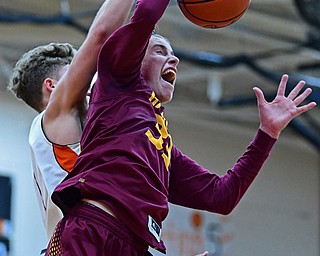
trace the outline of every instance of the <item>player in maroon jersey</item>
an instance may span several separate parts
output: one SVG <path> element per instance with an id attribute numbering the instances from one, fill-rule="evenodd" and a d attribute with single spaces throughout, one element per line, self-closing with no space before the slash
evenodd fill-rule
<path id="1" fill-rule="evenodd" d="M 306 89 L 299 97 L 298 94 L 304 85 L 303 81 L 299 82 L 286 98 L 284 94 L 288 76 L 284 75 L 281 80 L 276 98 L 270 103 L 265 101 L 262 91 L 255 87 L 254 91 L 257 97 L 260 116 L 260 127 L 246 151 L 226 174 L 220 177 L 210 172 L 182 153 L 173 143 L 172 138 L 168 131 L 162 103 L 170 101 L 173 94 L 179 60 L 174 54 L 170 43 L 163 37 L 153 33 L 154 27 L 163 14 L 170 0 L 139 0 L 129 24 L 123 26 L 106 41 L 100 52 L 98 63 L 98 77 L 91 98 L 87 121 L 81 141 L 82 150 L 74 169 L 56 189 L 52 198 L 66 215 L 59 224 L 49 246 L 48 255 L 116 255 L 147 255 L 149 245 L 164 253 L 166 249 L 161 237 L 162 223 L 168 213 L 168 202 L 188 207 L 224 214 L 229 214 L 236 206 L 258 173 L 269 154 L 280 133 L 293 118 L 315 106 L 314 102 L 298 107 L 307 96 L 311 93 L 311 89 Z"/>

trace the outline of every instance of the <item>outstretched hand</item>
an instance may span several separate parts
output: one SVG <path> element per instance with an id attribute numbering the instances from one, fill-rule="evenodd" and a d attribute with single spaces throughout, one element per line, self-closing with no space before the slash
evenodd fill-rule
<path id="1" fill-rule="evenodd" d="M 299 106 L 311 93 L 313 89 L 309 88 L 305 89 L 299 96 L 299 94 L 305 84 L 305 81 L 300 81 L 290 93 L 286 98 L 285 93 L 286 87 L 288 80 L 288 76 L 286 74 L 282 76 L 275 99 L 271 102 L 266 101 L 263 93 L 260 88 L 254 87 L 253 89 L 256 96 L 259 111 L 260 119 L 260 129 L 262 130 L 274 138 L 278 138 L 281 132 L 289 123 L 293 119 L 303 113 L 311 109 L 316 106 L 316 102 L 312 102 L 305 105 Z"/>

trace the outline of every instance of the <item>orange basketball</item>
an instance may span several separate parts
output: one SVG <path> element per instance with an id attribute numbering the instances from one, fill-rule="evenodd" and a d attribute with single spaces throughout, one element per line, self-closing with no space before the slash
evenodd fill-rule
<path id="1" fill-rule="evenodd" d="M 178 5 L 180 9 L 186 18 L 193 23 L 199 26 L 206 28 L 213 28 L 213 29 L 225 27 L 232 24 L 241 18 L 248 8 L 251 0 L 177 0 Z"/>

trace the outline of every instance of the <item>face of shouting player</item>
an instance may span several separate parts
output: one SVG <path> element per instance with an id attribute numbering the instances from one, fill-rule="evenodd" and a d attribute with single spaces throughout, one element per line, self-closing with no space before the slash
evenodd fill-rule
<path id="1" fill-rule="evenodd" d="M 174 54 L 169 42 L 164 38 L 158 35 L 153 35 L 151 37 L 143 60 L 141 69 L 143 77 L 155 93 L 156 97 L 163 103 L 169 102 L 173 96 L 174 89 L 176 82 L 177 71 L 177 67 L 179 60 Z"/>

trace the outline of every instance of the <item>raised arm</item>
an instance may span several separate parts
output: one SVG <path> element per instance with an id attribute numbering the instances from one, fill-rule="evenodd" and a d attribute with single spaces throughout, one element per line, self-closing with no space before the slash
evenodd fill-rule
<path id="1" fill-rule="evenodd" d="M 103 47 L 99 56 L 98 65 L 99 75 L 102 74 L 102 76 L 108 73 L 122 85 L 132 78 L 132 76 L 139 74 L 142 60 L 145 54 L 145 51 L 150 38 L 156 24 L 162 16 L 168 6 L 169 0 L 138 0 L 136 6 L 134 13 L 129 23 L 124 26 L 111 36 Z"/>
<path id="2" fill-rule="evenodd" d="M 221 176 L 211 173 L 184 155 L 173 146 L 172 155 L 175 160 L 171 170 L 170 182 L 169 201 L 176 204 L 198 209 L 202 209 L 223 214 L 228 214 L 234 209 L 256 177 L 270 153 L 273 146 L 281 132 L 293 118 L 313 108 L 317 104 L 314 102 L 299 106 L 311 92 L 311 88 L 307 88 L 302 94 L 299 94 L 305 84 L 304 81 L 300 81 L 287 97 L 284 95 L 286 86 L 289 77 L 285 74 L 281 79 L 275 99 L 270 103 L 265 100 L 262 91 L 256 87 L 254 88 L 258 101 L 258 105 L 260 116 L 260 128 L 245 152 L 225 175 Z"/>
<path id="3" fill-rule="evenodd" d="M 133 4 L 134 0 L 106 0 L 99 10 L 89 30 L 88 35 L 76 54 L 67 71 L 57 83 L 50 97 L 44 118 L 44 127 L 47 137 L 53 142 L 62 144 L 78 142 L 81 134 L 81 127 L 79 127 L 79 107 L 84 101 L 92 79 L 96 71 L 98 54 L 105 40 L 118 28 L 124 23 L 128 15 Z M 62 122 L 64 125 L 64 129 L 61 129 Z"/>

